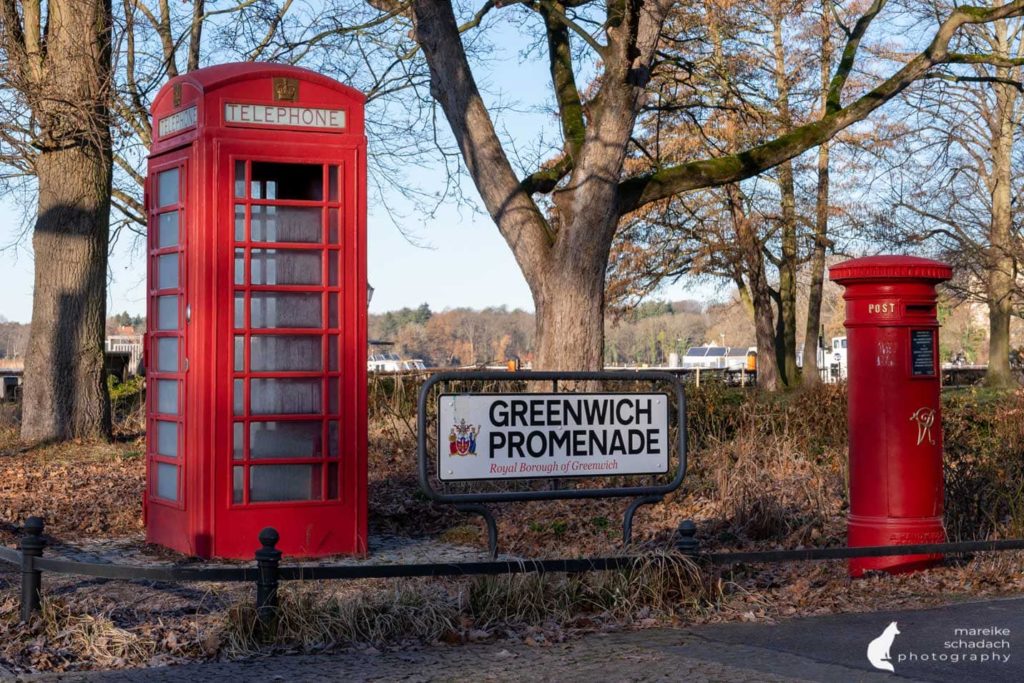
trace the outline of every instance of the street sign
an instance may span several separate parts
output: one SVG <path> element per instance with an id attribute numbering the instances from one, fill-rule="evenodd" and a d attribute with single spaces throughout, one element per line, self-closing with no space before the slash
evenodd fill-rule
<path id="1" fill-rule="evenodd" d="M 486 480 L 561 477 L 583 477 L 666 473 L 669 467 L 668 396 L 656 393 L 552 393 L 548 394 L 443 394 L 438 399 L 438 478 L 443 481 Z"/>

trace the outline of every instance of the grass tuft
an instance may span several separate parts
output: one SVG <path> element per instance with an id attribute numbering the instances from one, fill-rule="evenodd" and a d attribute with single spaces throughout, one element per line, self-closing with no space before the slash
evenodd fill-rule
<path id="1" fill-rule="evenodd" d="M 357 593 L 324 595 L 326 585 L 316 583 L 287 585 L 280 590 L 280 604 L 276 618 L 268 624 L 260 623 L 254 606 L 248 602 L 235 605 L 228 611 L 223 636 L 223 650 L 230 656 L 246 655 L 270 646 L 315 650 L 337 646 L 365 644 L 377 645 L 404 639 L 432 642 L 456 628 L 460 605 L 441 585 L 416 581 L 397 583 L 384 590 L 367 590 Z"/>
<path id="2" fill-rule="evenodd" d="M 106 615 L 76 614 L 60 600 L 44 598 L 41 605 L 42 630 L 48 638 L 73 651 L 78 658 L 87 660 L 101 668 L 120 668 L 149 662 L 157 650 L 157 644 L 154 640 L 118 626 Z"/>
<path id="3" fill-rule="evenodd" d="M 711 575 L 686 556 L 667 551 L 646 553 L 624 570 L 581 574 L 518 574 L 476 577 L 449 581 L 428 580 L 393 582 L 385 588 L 362 585 L 358 590 L 343 594 L 325 594 L 326 584 L 287 584 L 281 589 L 278 613 L 271 623 L 260 623 L 251 601 L 234 605 L 227 613 L 222 636 L 222 651 L 231 656 L 246 656 L 272 647 L 312 651 L 339 646 L 384 645 L 409 640 L 425 642 L 463 640 L 482 630 L 547 624 L 568 625 L 587 615 L 627 622 L 647 618 L 665 618 L 704 609 L 719 598 Z"/>

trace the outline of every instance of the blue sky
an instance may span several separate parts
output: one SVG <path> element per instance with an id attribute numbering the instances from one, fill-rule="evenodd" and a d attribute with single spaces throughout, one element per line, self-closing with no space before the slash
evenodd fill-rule
<path id="1" fill-rule="evenodd" d="M 401 231 L 384 210 L 371 204 L 368 217 L 368 274 L 375 291 L 370 310 L 374 313 L 427 303 L 435 310 L 458 307 L 504 306 L 533 310 L 530 292 L 509 250 L 490 219 L 479 211 L 480 203 L 470 180 L 464 181 L 464 190 L 477 209 L 449 201 L 430 217 L 421 217 L 397 196 L 387 198 L 401 209 Z M 550 92 L 547 66 L 534 60 L 522 64 L 519 53 L 522 43 L 512 26 L 496 27 L 494 51 L 476 73 L 489 101 L 496 97 L 516 110 L 502 112 L 496 124 L 516 141 L 517 148 L 526 149 L 544 130 L 550 140 L 556 133 L 554 117 L 539 111 Z M 23 232 L 21 210 L 5 196 L 0 199 L 0 316 L 19 322 L 30 322 L 34 264 L 30 238 L 18 239 Z M 144 313 L 145 265 L 141 242 L 126 233 L 111 251 L 108 312 Z M 430 168 L 410 171 L 408 181 L 429 190 L 442 173 Z M 674 286 L 662 294 L 673 299 L 688 297 L 683 285 Z"/>

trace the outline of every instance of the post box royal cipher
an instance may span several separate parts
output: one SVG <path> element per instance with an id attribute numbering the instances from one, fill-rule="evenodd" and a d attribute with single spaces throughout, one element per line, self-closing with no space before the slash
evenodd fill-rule
<path id="1" fill-rule="evenodd" d="M 201 69 L 172 79 L 159 93 L 153 105 L 153 136 L 146 186 L 148 231 L 147 438 L 147 487 L 145 498 L 147 540 L 196 556 L 252 557 L 259 529 L 272 525 L 280 532 L 280 550 L 303 556 L 366 552 L 366 232 L 364 98 L 361 93 L 316 73 L 280 64 L 231 64 Z"/>
<path id="2" fill-rule="evenodd" d="M 922 257 L 876 256 L 848 261 L 830 268 L 830 278 L 845 287 L 848 362 L 849 494 L 848 541 L 850 546 L 875 546 L 935 543 L 945 541 L 943 521 L 943 463 L 936 284 L 951 279 L 951 267 Z M 928 566 L 942 558 L 936 554 L 852 559 L 849 564 L 850 575 L 858 576 L 867 570 L 908 571 Z"/>

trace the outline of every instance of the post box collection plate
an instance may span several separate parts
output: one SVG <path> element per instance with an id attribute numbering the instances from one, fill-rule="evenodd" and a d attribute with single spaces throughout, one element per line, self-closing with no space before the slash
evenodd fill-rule
<path id="1" fill-rule="evenodd" d="M 935 359 L 935 329 L 912 329 L 910 333 L 911 371 L 912 376 L 936 376 Z"/>

